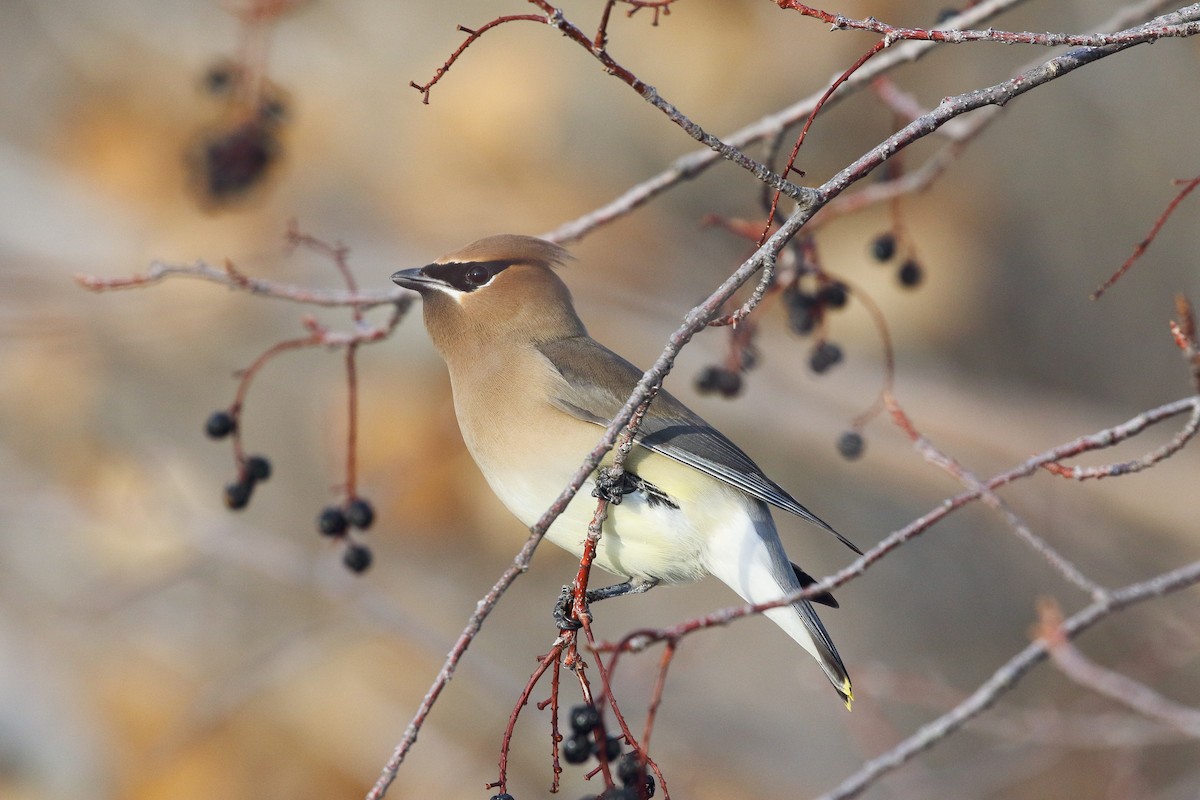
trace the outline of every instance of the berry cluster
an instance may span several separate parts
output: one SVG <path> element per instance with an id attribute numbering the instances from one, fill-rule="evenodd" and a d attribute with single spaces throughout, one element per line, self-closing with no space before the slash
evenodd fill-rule
<path id="1" fill-rule="evenodd" d="M 255 455 L 242 459 L 239 466 L 239 474 L 236 480 L 226 485 L 224 489 L 224 503 L 232 510 L 241 510 L 247 506 L 256 485 L 269 479 L 272 471 L 271 463 L 265 456 Z M 205 433 L 211 438 L 219 440 L 228 437 L 236 431 L 237 427 L 236 417 L 228 411 L 220 410 L 210 415 L 205 424 Z"/>
<path id="2" fill-rule="evenodd" d="M 791 329 L 798 335 L 806 336 L 818 330 L 824 321 L 828 312 L 843 309 L 849 301 L 849 288 L 840 281 L 819 274 L 816 291 L 804 291 L 798 278 L 783 289 L 782 296 Z M 822 374 L 843 360 L 843 351 L 837 344 L 826 339 L 822 328 L 821 335 L 817 338 L 809 355 L 809 367 L 815 374 Z"/>
<path id="3" fill-rule="evenodd" d="M 328 506 L 321 511 L 317 519 L 317 529 L 322 535 L 347 541 L 343 557 L 343 564 L 354 573 L 364 573 L 372 564 L 373 554 L 367 546 L 348 539 L 348 531 L 352 528 L 365 532 L 374 522 L 374 509 L 368 501 L 360 497 L 354 497 L 343 506 Z"/>
<path id="4" fill-rule="evenodd" d="M 343 564 L 354 573 L 363 573 L 372 565 L 373 555 L 369 547 L 350 539 L 349 530 L 366 531 L 373 524 L 375 516 L 374 508 L 365 498 L 355 496 L 342 506 L 328 506 L 318 514 L 317 527 L 322 535 L 344 541 Z M 234 511 L 247 507 L 256 485 L 269 479 L 272 469 L 270 461 L 260 454 L 241 459 L 238 479 L 224 487 L 224 499 L 226 506 Z M 239 428 L 235 411 L 221 410 L 211 414 L 204 425 L 208 437 L 218 440 L 234 435 Z M 241 452 L 235 442 L 235 453 Z"/>
<path id="5" fill-rule="evenodd" d="M 695 389 L 702 394 L 711 394 L 716 393 L 727 398 L 735 397 L 742 391 L 742 378 L 741 373 L 725 366 L 709 365 L 697 377 L 695 381 Z"/>
<path id="6" fill-rule="evenodd" d="M 221 121 L 198 136 L 186 155 L 191 189 L 199 204 L 206 209 L 215 210 L 229 206 L 263 183 L 280 159 L 283 152 L 280 131 L 287 118 L 287 104 L 281 91 L 263 76 L 252 74 L 244 65 L 229 61 L 222 61 L 212 66 L 201 81 L 204 91 L 223 105 Z"/>
<path id="7" fill-rule="evenodd" d="M 898 247 L 897 238 L 895 234 L 889 231 L 879 234 L 873 241 L 870 248 L 872 257 L 880 263 L 885 263 L 895 259 Z M 921 284 L 924 278 L 923 268 L 917 259 L 910 255 L 902 262 L 897 271 L 897 279 L 901 286 L 908 288 L 914 288 Z"/>
<path id="8" fill-rule="evenodd" d="M 653 797 L 656 789 L 653 776 L 647 773 L 645 762 L 637 752 L 622 753 L 622 736 L 604 736 L 600 712 L 592 705 L 579 705 L 571 709 L 568 720 L 573 733 L 562 742 L 562 758 L 570 764 L 582 764 L 594 756 L 605 762 L 617 764 L 616 774 L 622 786 L 612 786 L 600 795 L 589 795 L 581 800 L 642 800 Z M 595 736 L 599 728 L 601 737 Z"/>
<path id="9" fill-rule="evenodd" d="M 726 398 L 732 398 L 740 394 L 743 387 L 743 373 L 755 368 L 759 361 L 759 353 L 754 343 L 755 325 L 752 320 L 745 319 L 738 325 L 731 328 L 730 352 L 722 365 L 709 365 L 698 375 L 695 381 L 696 390 L 702 394 L 717 394 Z"/>
<path id="10" fill-rule="evenodd" d="M 797 335 L 804 336 L 811 334 L 824 319 L 827 311 L 844 308 L 849 300 L 849 290 L 845 284 L 837 280 L 823 279 L 815 292 L 804 291 L 797 279 L 786 286 L 783 290 L 782 296 L 788 315 L 789 326 Z"/>

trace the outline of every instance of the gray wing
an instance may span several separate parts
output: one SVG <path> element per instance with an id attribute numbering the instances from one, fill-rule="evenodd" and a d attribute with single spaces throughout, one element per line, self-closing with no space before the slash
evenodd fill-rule
<path id="1" fill-rule="evenodd" d="M 857 553 L 863 552 L 806 508 L 764 474 L 758 466 L 736 445 L 666 391 L 660 391 L 643 421 L 636 440 L 638 444 L 710 475 L 752 496 L 807 520 L 825 529 Z M 602 427 L 610 424 L 643 374 L 638 368 L 588 337 L 573 337 L 539 344 L 539 349 L 565 379 L 560 395 L 553 398 L 555 405 L 573 416 Z"/>

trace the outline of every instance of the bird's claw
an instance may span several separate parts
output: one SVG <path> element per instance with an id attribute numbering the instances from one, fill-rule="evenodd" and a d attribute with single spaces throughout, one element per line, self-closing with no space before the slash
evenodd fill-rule
<path id="1" fill-rule="evenodd" d="M 602 467 L 597 474 L 594 487 L 591 493 L 593 497 L 602 498 L 612 505 L 619 505 L 625 495 L 638 491 L 640 487 L 640 483 L 637 477 L 628 472 L 623 471 L 614 475 L 615 471 L 607 467 Z"/>
<path id="2" fill-rule="evenodd" d="M 574 591 L 571 586 L 564 585 L 559 598 L 555 604 L 553 613 L 556 626 L 563 631 L 572 631 L 579 630 L 583 624 L 573 615 Z M 584 609 L 590 623 L 591 617 L 590 612 Z"/>

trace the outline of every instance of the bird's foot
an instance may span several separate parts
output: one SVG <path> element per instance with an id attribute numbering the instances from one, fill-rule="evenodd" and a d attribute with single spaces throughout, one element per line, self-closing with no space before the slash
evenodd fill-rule
<path id="1" fill-rule="evenodd" d="M 619 505 L 625 495 L 639 493 L 643 495 L 649 506 L 654 507 L 661 504 L 673 509 L 679 509 L 678 504 L 664 491 L 648 481 L 629 471 L 624 471 L 614 476 L 612 469 L 605 467 L 599 470 L 591 496 L 603 498 L 613 505 Z"/>
<path id="2" fill-rule="evenodd" d="M 660 581 L 656 578 L 633 578 L 622 583 L 587 591 L 587 599 L 589 603 L 620 596 L 643 593 L 657 586 Z"/>
<path id="3" fill-rule="evenodd" d="M 630 579 L 621 583 L 587 591 L 585 597 L 585 612 L 589 622 L 593 619 L 588 605 L 598 601 L 631 594 L 638 594 L 646 592 L 658 585 L 660 579 L 639 577 Z M 557 627 L 561 630 L 579 630 L 583 624 L 574 616 L 574 590 L 570 585 L 564 585 L 554 608 L 554 617 Z"/>
<path id="4" fill-rule="evenodd" d="M 619 505 L 625 495 L 639 491 L 641 482 L 634 474 L 625 471 L 615 474 L 615 470 L 608 467 L 601 467 L 597 474 L 595 485 L 591 493 L 593 497 L 602 498 L 613 505 Z"/>
<path id="5" fill-rule="evenodd" d="M 563 631 L 572 631 L 579 630 L 583 624 L 573 614 L 574 596 L 574 591 L 572 587 L 564 584 L 559 598 L 555 604 L 553 614 L 556 626 Z M 590 623 L 591 617 L 590 613 L 585 609 Z"/>

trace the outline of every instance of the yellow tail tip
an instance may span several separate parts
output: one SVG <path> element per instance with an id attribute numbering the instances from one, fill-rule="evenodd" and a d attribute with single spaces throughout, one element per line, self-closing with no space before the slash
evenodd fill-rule
<path id="1" fill-rule="evenodd" d="M 848 677 L 843 680 L 842 685 L 839 690 L 843 697 L 847 711 L 852 711 L 853 694 L 851 684 Z"/>

